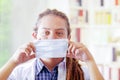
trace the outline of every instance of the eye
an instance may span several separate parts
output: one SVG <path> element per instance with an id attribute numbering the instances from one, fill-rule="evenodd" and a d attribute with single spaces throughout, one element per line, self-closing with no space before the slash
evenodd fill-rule
<path id="1" fill-rule="evenodd" d="M 45 35 L 49 35 L 51 33 L 49 31 L 45 31 Z"/>
<path id="2" fill-rule="evenodd" d="M 57 36 L 62 37 L 64 36 L 64 33 L 62 32 L 56 32 Z"/>

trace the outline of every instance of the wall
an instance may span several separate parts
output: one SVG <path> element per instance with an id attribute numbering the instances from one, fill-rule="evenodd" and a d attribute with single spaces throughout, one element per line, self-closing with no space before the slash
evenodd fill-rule
<path id="1" fill-rule="evenodd" d="M 34 25 L 35 27 L 36 20 L 38 15 L 42 10 L 46 8 L 46 4 L 45 6 L 46 2 L 47 4 L 46 0 L 13 0 L 12 3 L 12 7 L 11 18 L 12 32 L 11 30 L 12 36 L 12 45 L 13 49 L 12 47 L 12 52 L 14 52 L 18 46 L 19 46 L 24 43 L 32 40 L 33 39 L 31 35 L 32 35 L 32 29 Z"/>

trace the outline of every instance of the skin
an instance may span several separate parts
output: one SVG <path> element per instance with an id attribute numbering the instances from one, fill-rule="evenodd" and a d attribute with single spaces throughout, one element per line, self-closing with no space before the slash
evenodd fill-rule
<path id="1" fill-rule="evenodd" d="M 90 75 L 90 79 L 93 80 L 104 80 L 98 69 L 94 60 L 92 56 L 86 47 L 87 46 L 85 46 L 81 43 L 76 43 L 72 41 L 70 41 L 70 35 L 67 34 L 67 28 L 66 21 L 63 19 L 57 16 L 51 15 L 46 15 L 48 16 L 44 16 L 39 22 L 39 23 L 38 27 L 39 25 L 38 33 L 33 32 L 32 37 L 33 35 L 34 39 L 38 40 L 49 39 L 68 39 L 69 43 L 68 51 L 67 56 L 68 57 L 70 57 L 78 59 L 82 61 L 86 62 L 87 65 L 89 70 Z M 15 53 L 11 58 L 3 67 L 0 71 L 0 80 L 6 80 L 15 67 L 22 63 L 23 63 L 31 59 L 35 58 L 35 48 L 33 44 L 33 42 L 29 42 L 29 43 L 22 45 L 24 46 L 19 47 Z M 42 58 L 40 59 L 51 72 L 53 68 L 63 60 L 63 58 Z M 7 75 L 4 75 L 5 74 Z"/>

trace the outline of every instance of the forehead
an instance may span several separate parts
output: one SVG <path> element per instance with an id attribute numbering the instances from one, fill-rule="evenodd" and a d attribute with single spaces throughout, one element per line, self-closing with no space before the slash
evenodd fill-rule
<path id="1" fill-rule="evenodd" d="M 67 23 L 66 25 L 67 21 L 66 23 L 65 19 L 64 19 L 59 16 L 51 15 L 47 15 L 43 17 L 39 20 L 38 24 L 38 28 L 39 27 L 49 28 L 52 29 L 50 28 L 55 29 L 61 28 L 66 29 L 67 27 Z"/>

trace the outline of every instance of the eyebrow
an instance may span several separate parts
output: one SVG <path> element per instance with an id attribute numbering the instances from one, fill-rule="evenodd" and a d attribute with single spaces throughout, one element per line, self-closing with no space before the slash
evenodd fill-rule
<path id="1" fill-rule="evenodd" d="M 40 29 L 46 29 L 50 30 L 50 28 L 43 28 L 43 27 Z"/>
<path id="2" fill-rule="evenodd" d="M 60 29 L 55 29 L 58 30 L 66 30 L 62 28 L 58 28 Z"/>
<path id="3" fill-rule="evenodd" d="M 63 28 L 57 28 L 59 29 L 54 29 L 57 30 L 66 30 Z M 46 27 L 40 29 L 45 29 L 50 30 L 50 28 L 44 28 Z"/>

